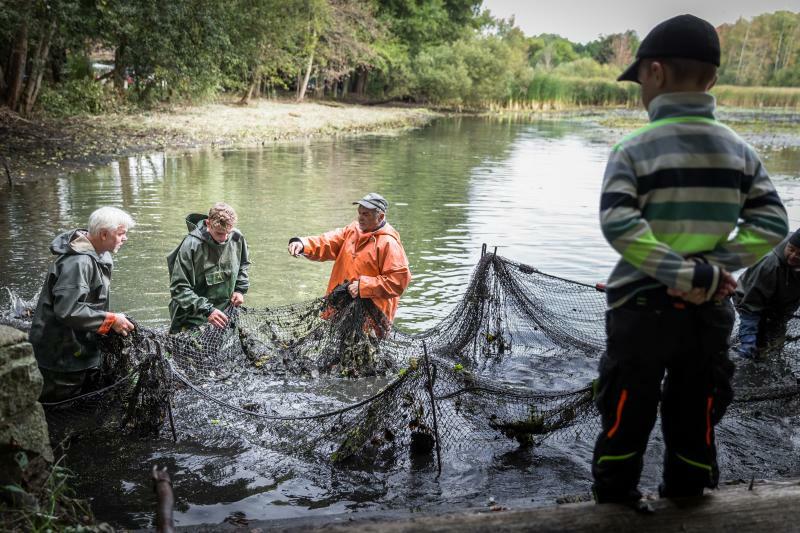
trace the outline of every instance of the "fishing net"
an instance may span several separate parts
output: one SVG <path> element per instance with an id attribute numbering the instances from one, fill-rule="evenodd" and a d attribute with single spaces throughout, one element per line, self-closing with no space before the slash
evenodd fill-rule
<path id="1" fill-rule="evenodd" d="M 227 309 L 231 321 L 223 330 L 209 326 L 178 334 L 138 325 L 134 333 L 126 338 L 111 335 L 101 340 L 104 362 L 100 389 L 71 401 L 45 405 L 52 432 L 80 434 L 96 427 L 150 436 L 165 432 L 175 438 L 195 439 L 216 446 L 256 445 L 262 447 L 276 467 L 296 460 L 325 465 L 370 465 L 370 469 L 394 467 L 413 454 L 441 454 L 490 446 L 498 449 L 537 445 L 547 439 L 592 441 L 599 430 L 599 417 L 592 400 L 590 377 L 583 388 L 560 390 L 550 370 L 560 360 L 583 361 L 586 375 L 594 376 L 597 356 L 605 346 L 605 297 L 600 287 L 559 278 L 491 253 L 483 253 L 462 298 L 436 327 L 414 334 L 392 327 L 370 300 L 351 299 L 343 285 L 326 297 L 280 307 Z M 733 418 L 752 413 L 798 414 L 800 390 L 795 374 L 793 351 L 800 329 L 795 317 L 789 323 L 782 342 L 773 346 L 771 356 L 784 363 L 769 366 L 763 375 L 749 376 L 748 387 L 738 387 L 728 416 Z M 0 320 L 26 321 L 18 301 Z M 534 378 L 525 383 L 513 379 L 515 367 L 531 369 Z"/>

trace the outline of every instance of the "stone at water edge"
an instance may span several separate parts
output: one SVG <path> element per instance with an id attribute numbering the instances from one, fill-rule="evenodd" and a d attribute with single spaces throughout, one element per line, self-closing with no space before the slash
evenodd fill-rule
<path id="1" fill-rule="evenodd" d="M 7 326 L 0 325 L 0 486 L 16 485 L 30 491 L 37 490 L 49 471 L 49 464 L 53 462 L 53 454 L 43 409 L 37 400 L 42 388 L 43 381 L 33 354 L 32 346 L 27 342 L 27 334 Z"/>

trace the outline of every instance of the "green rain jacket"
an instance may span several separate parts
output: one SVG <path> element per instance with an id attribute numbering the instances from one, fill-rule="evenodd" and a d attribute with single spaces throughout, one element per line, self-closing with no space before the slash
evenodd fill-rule
<path id="1" fill-rule="evenodd" d="M 167 258 L 170 280 L 171 301 L 169 306 L 170 312 L 172 333 L 204 324 L 214 308 L 222 310 L 228 305 L 233 292 L 246 293 L 249 287 L 248 269 L 250 264 L 248 254 L 248 249 L 244 236 L 235 228 L 225 243 L 217 243 L 206 230 L 205 221 L 207 216 L 200 214 L 191 214 L 186 217 L 186 222 L 189 233 L 182 242 Z"/>
<path id="2" fill-rule="evenodd" d="M 746 270 L 739 278 L 733 300 L 735 305 L 740 312 L 757 315 L 767 314 L 777 317 L 783 317 L 794 312 L 800 302 L 800 272 L 788 265 L 783 251 L 790 239 L 786 238 L 768 254 L 757 263 Z"/>
<path id="3" fill-rule="evenodd" d="M 101 354 L 97 345 L 98 331 L 106 320 L 109 307 L 109 293 L 113 263 L 110 253 L 97 254 L 88 239 L 86 230 L 78 229 L 58 235 L 51 244 L 51 252 L 58 256 L 48 270 L 33 318 L 29 336 L 39 368 L 63 372 L 76 372 L 100 366 Z"/>

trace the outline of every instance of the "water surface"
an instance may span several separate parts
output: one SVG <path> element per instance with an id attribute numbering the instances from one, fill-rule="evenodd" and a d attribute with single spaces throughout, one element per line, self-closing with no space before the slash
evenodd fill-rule
<path id="1" fill-rule="evenodd" d="M 252 253 L 251 286 L 245 305 L 260 307 L 289 303 L 322 295 L 331 266 L 288 257 L 285 247 L 290 236 L 319 233 L 351 222 L 356 210 L 350 203 L 371 190 L 383 194 L 390 202 L 388 218 L 401 234 L 414 278 L 401 302 L 396 324 L 411 331 L 431 327 L 450 311 L 464 290 L 484 242 L 502 254 L 554 274 L 591 283 L 603 281 L 618 256 L 604 241 L 598 227 L 597 205 L 604 165 L 615 136 L 585 122 L 528 122 L 463 118 L 437 121 L 429 127 L 398 136 L 378 136 L 287 144 L 255 149 L 148 154 L 114 161 L 111 165 L 46 182 L 21 185 L 0 197 L 0 282 L 29 297 L 37 292 L 51 257 L 47 246 L 58 232 L 84 225 L 89 213 L 100 205 L 114 205 L 129 211 L 139 223 L 115 260 L 111 306 L 151 325 L 167 323 L 168 279 L 165 257 L 186 235 L 185 215 L 205 211 L 218 200 L 235 206 Z M 252 518 L 277 518 L 369 508 L 428 509 L 443 505 L 483 505 L 489 497 L 532 500 L 588 489 L 592 441 L 546 445 L 533 450 L 511 451 L 496 457 L 467 455 L 448 456 L 442 478 L 437 482 L 430 464 L 416 464 L 385 479 L 338 480 L 335 472 L 322 479 L 301 470 L 278 480 L 267 475 L 258 449 L 214 449 L 195 442 L 132 442 L 113 452 L 86 441 L 75 443 L 70 464 L 81 475 L 80 494 L 92 498 L 98 518 L 129 527 L 150 525 L 153 516 L 148 471 L 154 460 L 168 465 L 175 481 L 179 524 L 217 523 L 236 510 Z M 788 208 L 793 229 L 800 223 L 799 183 L 800 150 L 764 151 L 764 160 Z M 581 387 L 594 371 L 595 361 L 565 361 L 554 367 L 561 382 Z M 780 453 L 781 439 L 764 437 L 779 429 L 755 424 L 751 432 Z M 658 446 L 650 454 L 643 479 L 653 485 L 658 480 Z M 798 473 L 793 463 L 786 462 L 768 472 Z M 748 459 L 740 457 L 734 461 L 741 476 Z"/>

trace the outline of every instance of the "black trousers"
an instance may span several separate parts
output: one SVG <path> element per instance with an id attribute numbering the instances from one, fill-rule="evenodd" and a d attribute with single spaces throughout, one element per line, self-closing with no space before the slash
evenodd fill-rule
<path id="1" fill-rule="evenodd" d="M 731 384 L 734 368 L 728 356 L 729 340 L 734 320 L 733 308 L 729 300 L 696 306 L 667 296 L 663 288 L 639 295 L 621 307 L 607 311 L 607 350 L 600 362 L 595 401 L 601 415 L 602 430 L 595 445 L 592 468 L 594 480 L 593 490 L 598 503 L 634 501 L 641 497 L 638 486 L 649 436 L 656 420 L 659 401 L 665 449 L 662 496 L 673 497 L 701 495 L 704 487 L 716 487 L 719 477 L 713 428 L 723 416 L 733 396 Z"/>
<path id="2" fill-rule="evenodd" d="M 101 372 L 99 368 L 91 368 L 86 370 L 70 372 L 63 372 L 39 368 L 43 378 L 43 387 L 38 401 L 46 403 L 53 402 L 53 403 L 68 400 L 86 393 L 92 392 L 101 388 Z"/>

